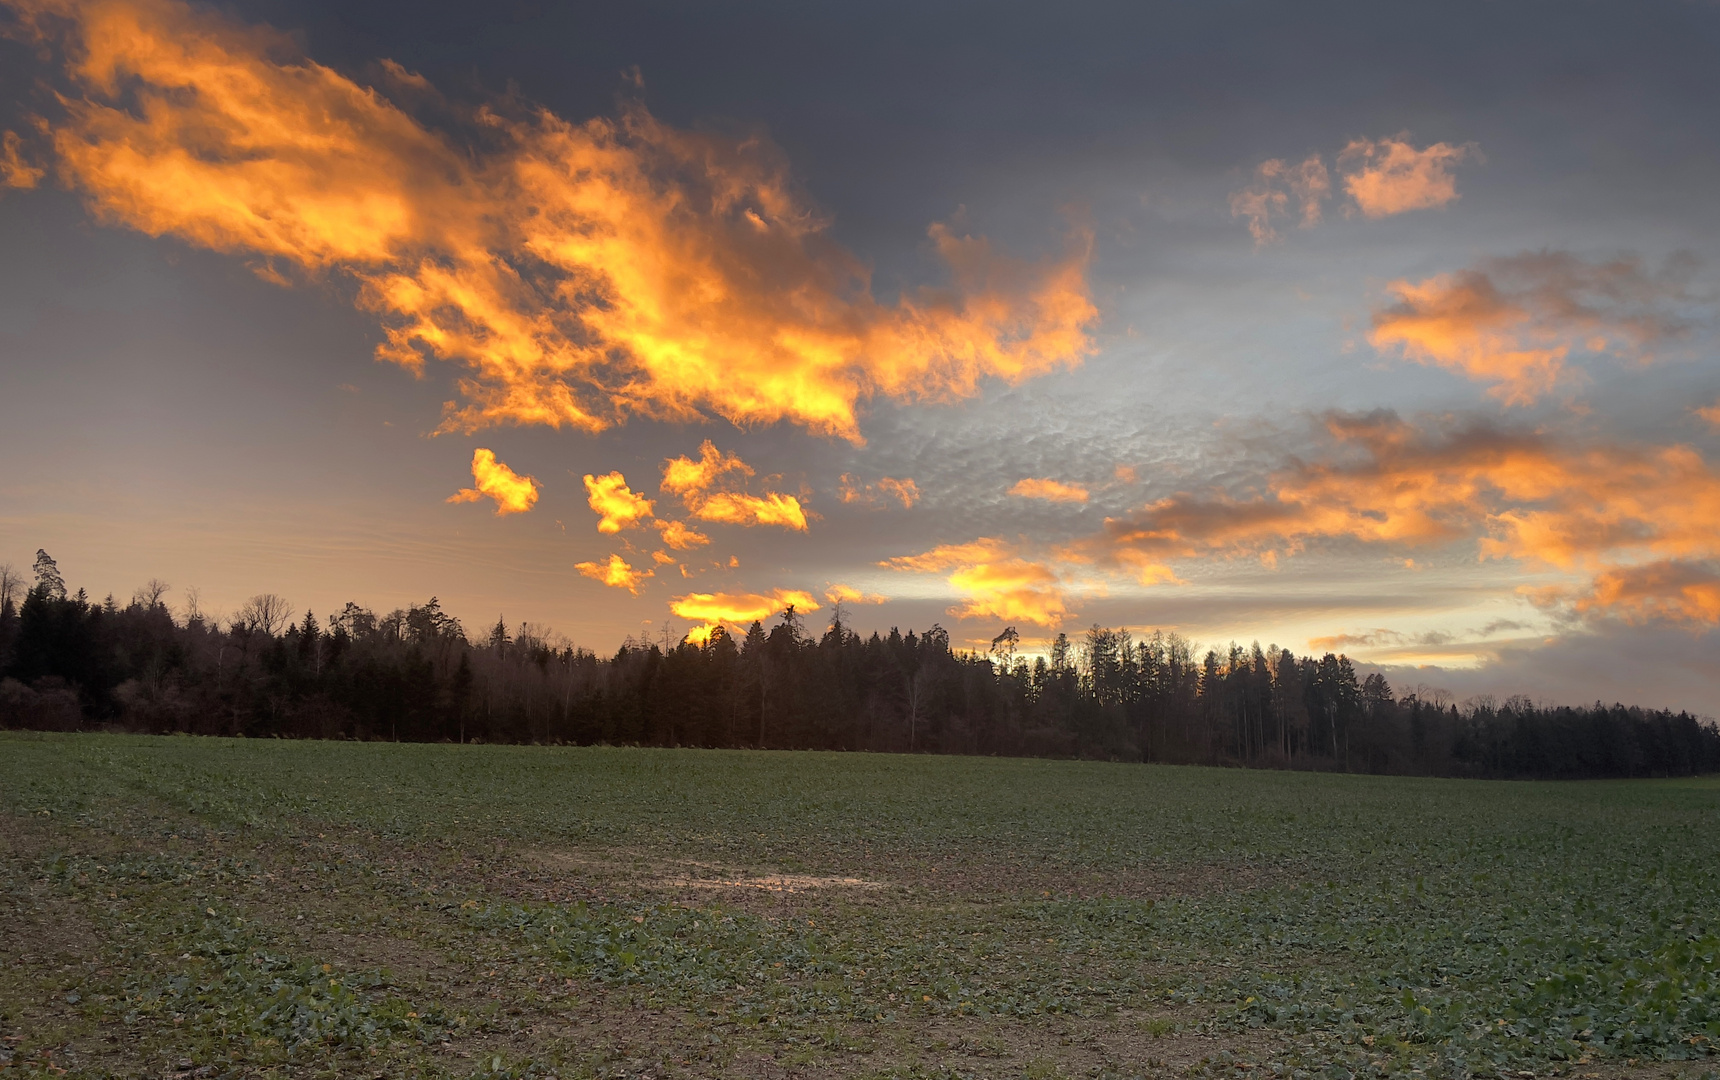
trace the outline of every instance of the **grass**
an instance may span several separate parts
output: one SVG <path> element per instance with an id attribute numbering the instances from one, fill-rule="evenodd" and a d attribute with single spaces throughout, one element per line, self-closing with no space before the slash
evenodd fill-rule
<path id="1" fill-rule="evenodd" d="M 1512 784 L 1020 760 L 823 754 L 322 743 L 1 733 L 0 751 L 0 1075 L 353 1076 L 1227 1076 L 1706 1075 L 1720 1031 L 1720 785 L 1715 780 Z"/>

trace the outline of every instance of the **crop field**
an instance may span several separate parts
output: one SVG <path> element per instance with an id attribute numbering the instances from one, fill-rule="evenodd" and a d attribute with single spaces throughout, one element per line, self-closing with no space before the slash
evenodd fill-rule
<path id="1" fill-rule="evenodd" d="M 1005 759 L 719 751 L 334 743 L 0 733 L 0 1076 L 684 1077 L 1446 1076 L 1711 1077 L 1720 1029 L 1720 781 L 1493 783 Z"/>

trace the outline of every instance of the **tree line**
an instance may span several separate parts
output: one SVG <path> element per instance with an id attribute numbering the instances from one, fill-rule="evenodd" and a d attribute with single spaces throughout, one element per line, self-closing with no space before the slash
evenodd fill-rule
<path id="1" fill-rule="evenodd" d="M 1454 702 L 1446 692 L 1420 687 L 1399 695 L 1378 672 L 1361 677 L 1345 655 L 1301 656 L 1275 646 L 1198 650 L 1179 634 L 1093 627 L 1075 640 L 1059 633 L 1045 656 L 1021 655 L 1017 631 L 1005 628 L 987 651 L 953 649 L 944 628 L 863 636 L 849 629 L 840 605 L 823 629 L 810 628 L 793 607 L 737 636 L 718 626 L 705 641 L 628 638 L 613 655 L 600 656 L 530 623 L 471 633 L 435 600 L 380 615 L 353 602 L 325 619 L 295 614 L 279 596 L 259 594 L 226 619 L 207 618 L 192 601 L 177 617 L 165 603 L 167 585 L 153 581 L 124 603 L 69 593 L 53 559 L 39 551 L 31 582 L 0 566 L 0 726 L 54 730 L 89 728 L 256 737 L 773 748 L 1045 756 L 1454 776 L 1545 778 L 1676 776 L 1720 772 L 1720 733 L 1710 719 L 1624 705 L 1553 708 L 1520 697 Z"/>

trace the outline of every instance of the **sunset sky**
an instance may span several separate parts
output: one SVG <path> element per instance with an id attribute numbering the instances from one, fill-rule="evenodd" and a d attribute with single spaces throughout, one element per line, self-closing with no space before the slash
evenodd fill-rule
<path id="1" fill-rule="evenodd" d="M 838 599 L 856 629 L 948 627 L 954 644 L 981 647 L 1012 624 L 1028 646 L 1096 624 L 1350 654 L 1398 686 L 1720 710 L 1720 380 L 1714 325 L 1720 275 L 1720 6 L 1709 4 L 1129 4 L 579 5 L 0 0 L 0 560 L 22 569 L 45 547 L 73 585 L 123 598 L 152 576 L 216 616 L 265 591 L 324 616 L 351 599 L 380 610 L 437 597 L 469 627 L 533 621 L 603 653 L 631 634 L 679 636 L 797 606 L 821 627 Z"/>

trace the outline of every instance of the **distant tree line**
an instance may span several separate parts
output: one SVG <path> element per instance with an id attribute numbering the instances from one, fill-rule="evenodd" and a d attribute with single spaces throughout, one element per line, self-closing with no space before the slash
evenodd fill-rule
<path id="1" fill-rule="evenodd" d="M 716 627 L 704 642 L 629 639 L 611 656 L 599 656 L 529 623 L 471 634 L 436 601 L 379 615 L 352 602 L 325 620 L 293 613 L 277 595 L 254 596 L 228 619 L 208 619 L 193 602 L 176 618 L 163 601 L 168 586 L 153 581 L 124 604 L 69 593 L 52 558 L 39 551 L 32 581 L 0 567 L 0 726 L 58 730 L 101 727 L 141 732 L 336 739 L 830 749 L 1065 757 L 1460 776 L 1547 778 L 1675 776 L 1720 772 L 1720 735 L 1713 722 L 1684 713 L 1621 706 L 1547 707 L 1521 697 L 1453 702 L 1448 694 L 1423 687 L 1399 696 L 1378 672 L 1361 679 L 1346 657 L 1237 646 L 1200 653 L 1175 632 L 1146 635 L 1095 627 L 1074 642 L 1060 633 L 1045 656 L 1019 656 L 1017 632 L 1007 628 L 985 653 L 953 650 L 945 629 L 861 636 L 847 628 L 840 606 L 822 631 L 810 630 L 793 607 L 738 637 Z"/>

